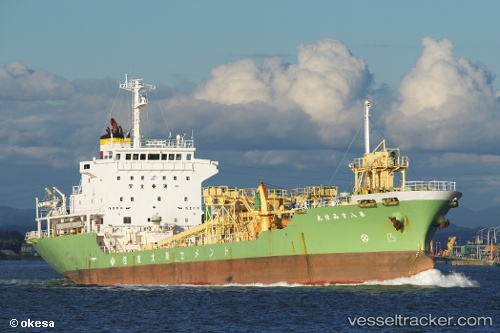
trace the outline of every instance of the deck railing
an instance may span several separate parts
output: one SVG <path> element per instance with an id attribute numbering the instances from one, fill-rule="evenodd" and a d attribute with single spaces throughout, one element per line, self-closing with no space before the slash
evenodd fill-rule
<path id="1" fill-rule="evenodd" d="M 441 191 L 456 191 L 456 182 L 452 181 L 438 181 L 434 180 L 432 181 L 406 181 L 405 186 L 405 190 L 422 191 L 426 190 Z"/>
<path id="2" fill-rule="evenodd" d="M 193 148 L 194 146 L 194 140 L 190 139 L 145 139 L 141 141 L 142 146 L 148 148 Z"/>

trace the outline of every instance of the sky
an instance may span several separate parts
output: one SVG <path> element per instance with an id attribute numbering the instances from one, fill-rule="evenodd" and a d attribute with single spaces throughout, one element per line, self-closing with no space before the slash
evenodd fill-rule
<path id="1" fill-rule="evenodd" d="M 0 185 L 0 206 L 34 208 L 34 197 L 43 197 L 43 188 L 56 186 L 68 195 L 79 182 L 78 162 L 99 155 L 98 140 L 113 115 L 124 128 L 131 128 L 127 102 L 118 86 L 126 72 L 158 87 L 148 94 L 150 103 L 142 119 L 142 134 L 157 138 L 185 131 L 194 135 L 198 157 L 219 161 L 219 174 L 203 184 L 237 187 L 256 187 L 261 180 L 270 186 L 290 188 L 312 185 L 338 185 L 340 190 L 349 191 L 353 185 L 348 163 L 363 154 L 363 103 L 368 98 L 371 103 L 371 148 L 383 139 L 410 158 L 409 180 L 448 180 L 457 182 L 457 189 L 463 192 L 461 206 L 476 210 L 500 205 L 500 85 L 496 77 L 500 72 L 500 41 L 498 37 L 500 1 L 260 1 L 92 1 L 0 1 Z"/>

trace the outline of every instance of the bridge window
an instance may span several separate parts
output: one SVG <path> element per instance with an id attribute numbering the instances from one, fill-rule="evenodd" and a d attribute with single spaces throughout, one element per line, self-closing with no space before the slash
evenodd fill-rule
<path id="1" fill-rule="evenodd" d="M 169 154 L 169 158 L 168 159 L 170 160 L 174 160 L 175 155 L 173 154 Z"/>
<path id="2" fill-rule="evenodd" d="M 181 160 L 182 155 L 180 154 L 176 154 L 176 160 Z"/>
<path id="3" fill-rule="evenodd" d="M 128 160 L 131 160 L 131 154 L 126 154 L 126 158 L 124 159 Z"/>
<path id="4" fill-rule="evenodd" d="M 84 164 L 84 169 L 90 169 L 90 164 Z"/>
<path id="5" fill-rule="evenodd" d="M 187 160 L 191 160 L 192 156 L 191 154 L 187 154 L 186 157 Z"/>
<path id="6" fill-rule="evenodd" d="M 161 201 L 161 197 L 159 196 L 157 197 L 157 201 L 161 202 L 159 201 Z"/>
<path id="7" fill-rule="evenodd" d="M 131 224 L 131 217 L 124 217 L 123 219 L 123 223 L 126 224 Z"/>
<path id="8" fill-rule="evenodd" d="M 120 160 L 121 156 L 121 154 L 116 154 L 116 159 L 119 160 Z"/>
<path id="9" fill-rule="evenodd" d="M 133 154 L 133 160 L 138 160 L 139 158 L 139 154 Z"/>
<path id="10" fill-rule="evenodd" d="M 146 160 L 146 154 L 140 154 L 140 160 Z"/>
<path id="11" fill-rule="evenodd" d="M 160 159 L 160 155 L 158 154 L 149 154 L 148 159 L 151 160 L 158 160 Z"/>

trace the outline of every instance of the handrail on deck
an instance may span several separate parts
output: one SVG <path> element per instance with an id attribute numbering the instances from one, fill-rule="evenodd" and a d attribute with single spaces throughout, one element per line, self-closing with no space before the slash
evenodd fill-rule
<path id="1" fill-rule="evenodd" d="M 432 181 L 406 181 L 405 186 L 405 190 L 411 190 L 416 191 L 423 190 L 446 191 L 456 191 L 456 182 L 452 181 L 440 181 L 434 180 Z"/>

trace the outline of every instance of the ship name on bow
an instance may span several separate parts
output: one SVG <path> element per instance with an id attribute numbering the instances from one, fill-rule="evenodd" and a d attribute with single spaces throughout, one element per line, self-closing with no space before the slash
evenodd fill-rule
<path id="1" fill-rule="evenodd" d="M 320 215 L 319 213 L 317 216 L 317 221 L 323 221 L 338 220 L 343 219 L 341 220 L 351 219 L 355 219 L 362 218 L 366 217 L 366 216 L 364 212 L 354 213 L 355 212 L 348 213 L 342 212 L 344 213 L 336 214 L 338 213 Z"/>

